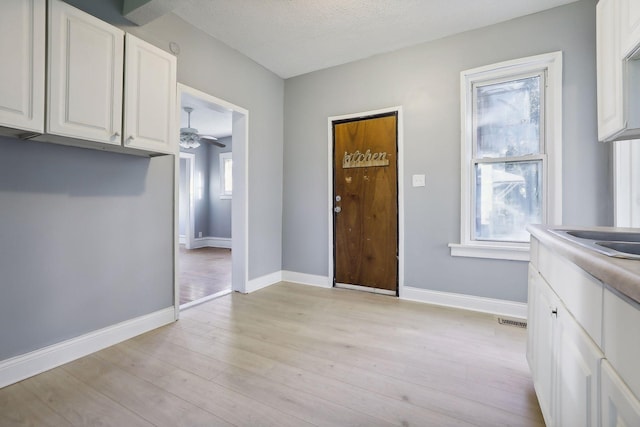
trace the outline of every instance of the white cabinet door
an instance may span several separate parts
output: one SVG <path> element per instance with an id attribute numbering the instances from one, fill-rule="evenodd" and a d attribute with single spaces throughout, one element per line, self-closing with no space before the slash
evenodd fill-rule
<path id="1" fill-rule="evenodd" d="M 620 0 L 620 12 L 621 24 L 620 28 L 621 36 L 621 57 L 626 57 L 633 53 L 640 44 L 640 2 L 636 0 Z"/>
<path id="2" fill-rule="evenodd" d="M 609 362 L 635 395 L 640 396 L 640 335 L 636 329 L 640 322 L 640 303 L 632 300 L 607 287 L 604 293 L 604 351 Z"/>
<path id="3" fill-rule="evenodd" d="M 124 146 L 163 153 L 177 153 L 176 112 L 176 57 L 127 33 L 126 40 L 125 81 L 125 93 Z"/>
<path id="4" fill-rule="evenodd" d="M 561 305 L 558 309 L 556 324 L 556 348 L 555 352 L 557 391 L 556 396 L 556 411 L 554 415 L 557 425 L 565 427 L 595 427 L 599 425 L 599 406 L 598 399 L 600 363 L 604 355 L 568 311 Z"/>
<path id="5" fill-rule="evenodd" d="M 633 394 L 619 377 L 615 371 L 607 360 L 603 360 L 601 368 L 601 427 L 629 427 L 640 426 L 640 401 Z"/>
<path id="6" fill-rule="evenodd" d="M 3 34 L 0 38 L 0 55 L 2 62 L 0 69 L 0 127 L 4 127 L 41 133 L 44 131 L 44 100 L 45 67 L 46 5 L 45 0 L 3 0 L 0 6 L 0 28 Z M 0 134 L 18 134 L 22 131 L 16 132 L 0 129 Z"/>
<path id="7" fill-rule="evenodd" d="M 603 141 L 611 139 L 625 128 L 623 82 L 623 61 L 620 54 L 619 4 L 618 0 L 601 0 L 597 3 L 596 12 L 597 85 L 598 135 L 598 140 Z"/>
<path id="8" fill-rule="evenodd" d="M 50 0 L 49 13 L 49 40 L 47 132 L 56 135 L 117 145 L 121 145 L 124 32 L 59 0 Z"/>
<path id="9" fill-rule="evenodd" d="M 555 419 L 554 391 L 555 377 L 554 343 L 555 339 L 555 314 L 558 308 L 559 302 L 556 296 L 539 273 L 530 265 L 529 270 L 529 280 L 530 294 L 533 294 L 529 314 L 530 328 L 527 333 L 531 335 L 528 341 L 530 346 L 527 351 L 530 355 L 529 360 L 534 385 L 540 406 L 547 426 L 557 426 Z"/>

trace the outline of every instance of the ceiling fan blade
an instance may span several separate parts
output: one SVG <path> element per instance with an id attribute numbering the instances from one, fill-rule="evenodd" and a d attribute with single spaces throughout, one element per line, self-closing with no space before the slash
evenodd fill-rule
<path id="1" fill-rule="evenodd" d="M 227 147 L 225 146 L 227 145 L 220 142 L 219 143 L 217 138 L 209 135 L 200 135 L 200 139 L 210 143 L 219 147 Z"/>

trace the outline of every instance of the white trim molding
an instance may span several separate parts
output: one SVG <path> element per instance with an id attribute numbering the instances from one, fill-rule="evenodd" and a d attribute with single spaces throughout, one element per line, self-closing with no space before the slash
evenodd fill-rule
<path id="1" fill-rule="evenodd" d="M 56 344 L 5 360 L 0 362 L 0 388 L 12 384 L 108 347 L 175 321 L 175 311 L 173 306 L 161 310 L 88 333 Z"/>
<path id="2" fill-rule="evenodd" d="M 441 306 L 461 309 L 521 319 L 527 319 L 527 304 L 523 303 L 475 296 L 437 291 L 405 286 L 401 299 L 414 301 Z"/>
<path id="3" fill-rule="evenodd" d="M 282 281 L 290 282 L 298 284 L 320 287 L 325 288 L 331 288 L 333 287 L 331 278 L 327 276 L 315 275 L 284 270 L 282 273 Z"/>
<path id="4" fill-rule="evenodd" d="M 461 205 L 460 242 L 450 244 L 451 256 L 457 256 L 525 261 L 529 258 L 523 253 L 529 250 L 529 242 L 480 241 L 475 239 L 473 210 L 475 181 L 472 171 L 474 164 L 491 162 L 495 159 L 477 158 L 474 152 L 474 126 L 473 121 L 474 85 L 483 84 L 535 74 L 544 76 L 545 87 L 541 109 L 544 113 L 544 144 L 538 154 L 528 156 L 499 158 L 494 161 L 519 161 L 534 160 L 542 162 L 542 186 L 543 190 L 542 213 L 542 222 L 548 224 L 562 224 L 562 73 L 563 65 L 562 52 L 558 51 L 498 63 L 462 71 L 460 75 L 461 161 Z"/>
<path id="5" fill-rule="evenodd" d="M 177 112 L 181 111 L 181 102 L 183 95 L 188 95 L 202 100 L 206 102 L 232 111 L 232 123 L 234 142 L 232 149 L 234 161 L 233 178 L 235 196 L 232 200 L 232 247 L 233 251 L 232 264 L 232 291 L 247 292 L 250 287 L 248 283 L 249 269 L 249 141 L 249 111 L 241 107 L 194 88 L 178 83 L 177 88 L 178 94 L 177 98 L 178 104 Z M 174 271 L 175 305 L 176 317 L 179 313 L 179 283 L 178 279 L 179 263 L 179 249 L 178 222 L 176 217 L 174 226 L 175 239 L 174 258 L 176 267 Z M 178 213 L 178 206 L 179 197 L 178 190 L 179 182 L 178 178 L 179 164 L 176 160 L 175 180 L 174 211 L 177 217 Z M 176 114 L 176 122 L 180 128 L 180 114 Z M 216 245 L 221 243 L 217 240 Z"/>
<path id="6" fill-rule="evenodd" d="M 231 249 L 232 245 L 232 238 L 210 237 L 203 237 L 201 238 L 197 238 L 193 239 L 192 249 L 207 247 L 222 248 L 226 248 Z"/>
<path id="7" fill-rule="evenodd" d="M 449 245 L 451 252 L 451 256 L 469 257 L 495 259 L 522 261 L 529 261 L 530 257 L 530 245 L 528 244 L 509 246 L 487 245 L 459 244 L 451 243 Z"/>
<path id="8" fill-rule="evenodd" d="M 248 281 L 246 288 L 244 293 L 250 293 L 267 287 L 282 281 L 282 271 L 277 271 Z"/>

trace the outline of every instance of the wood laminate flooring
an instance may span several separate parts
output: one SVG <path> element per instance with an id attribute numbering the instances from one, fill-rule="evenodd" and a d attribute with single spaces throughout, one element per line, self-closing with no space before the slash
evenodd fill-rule
<path id="1" fill-rule="evenodd" d="M 198 300 L 225 290 L 231 289 L 231 250 L 223 248 L 215 248 L 209 247 L 186 250 L 184 245 L 180 245 L 179 252 L 179 267 L 180 301 L 180 305 Z"/>
<path id="2" fill-rule="evenodd" d="M 182 311 L 179 321 L 0 390 L 0 426 L 261 426 L 544 426 L 525 358 L 526 330 L 499 324 L 492 316 L 400 300 L 391 297 L 341 289 L 325 289 L 287 283 L 281 283 L 247 295 L 234 293 Z"/>

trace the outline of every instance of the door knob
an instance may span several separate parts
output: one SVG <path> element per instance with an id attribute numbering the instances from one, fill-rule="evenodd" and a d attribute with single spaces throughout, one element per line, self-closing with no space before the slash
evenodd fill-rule
<path id="1" fill-rule="evenodd" d="M 340 206 L 336 206 L 335 208 L 334 206 L 334 211 L 335 213 L 339 213 L 341 212 L 341 208 Z"/>

